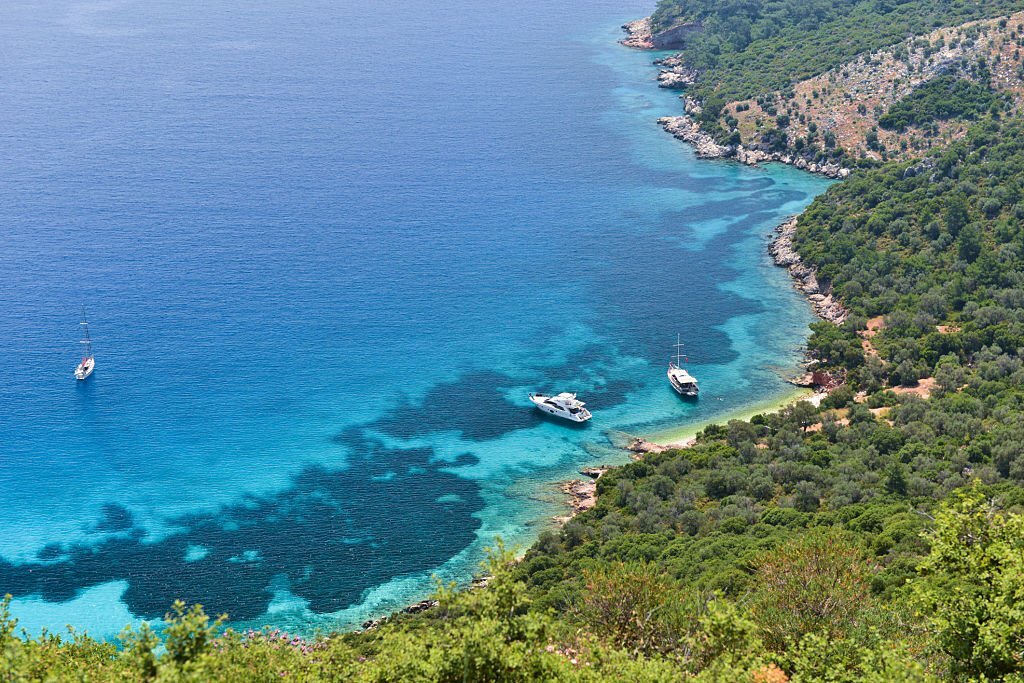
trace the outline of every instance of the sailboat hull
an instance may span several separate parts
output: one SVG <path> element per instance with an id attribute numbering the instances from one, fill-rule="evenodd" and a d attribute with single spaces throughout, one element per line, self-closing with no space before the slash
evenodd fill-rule
<path id="1" fill-rule="evenodd" d="M 85 380 L 93 373 L 95 366 L 94 359 L 90 358 L 83 361 L 75 368 L 74 375 L 77 380 Z"/>

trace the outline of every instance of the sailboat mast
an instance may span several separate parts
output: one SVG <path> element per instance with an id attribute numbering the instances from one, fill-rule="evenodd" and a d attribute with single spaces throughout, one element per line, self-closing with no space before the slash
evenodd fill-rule
<path id="1" fill-rule="evenodd" d="M 83 338 L 81 342 L 84 346 L 84 354 L 83 359 L 87 359 L 92 357 L 91 338 L 89 332 L 88 324 L 84 309 L 83 310 L 82 316 L 83 320 L 80 324 L 83 326 Z"/>

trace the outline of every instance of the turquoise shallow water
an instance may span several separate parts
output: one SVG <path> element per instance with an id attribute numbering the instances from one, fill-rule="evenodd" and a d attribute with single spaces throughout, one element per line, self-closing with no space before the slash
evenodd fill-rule
<path id="1" fill-rule="evenodd" d="M 765 255 L 766 233 L 825 189 L 828 181 L 785 167 L 749 168 L 701 160 L 657 128 L 656 117 L 681 109 L 675 94 L 655 88 L 652 56 L 618 47 L 619 23 L 650 11 L 647 2 L 537 3 L 518 8 L 465 0 L 446 5 L 271 1 L 241 8 L 229 1 L 16 2 L 0 10 L 6 64 L 0 115 L 5 170 L 0 179 L 0 333 L 8 344 L 7 376 L 0 386 L 0 591 L 15 594 L 14 613 L 32 630 L 71 623 L 107 637 L 128 621 L 157 617 L 178 597 L 230 614 L 239 625 L 270 623 L 298 630 L 344 627 L 422 596 L 434 573 L 465 581 L 495 534 L 525 545 L 559 508 L 551 483 L 583 464 L 618 459 L 609 438 L 705 422 L 787 393 L 779 372 L 795 364 L 811 312 Z M 529 409 L 529 390 L 578 390 L 596 417 L 582 430 L 545 420 Z M 697 403 L 680 401 L 664 382 L 664 366 L 680 331 L 704 393 Z M 86 383 L 74 383 L 78 310 L 84 303 L 93 323 L 98 370 Z"/>

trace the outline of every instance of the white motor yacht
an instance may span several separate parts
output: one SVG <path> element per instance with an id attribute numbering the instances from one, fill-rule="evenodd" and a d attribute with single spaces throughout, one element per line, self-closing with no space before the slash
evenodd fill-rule
<path id="1" fill-rule="evenodd" d="M 591 419 L 592 415 L 584 406 L 585 404 L 577 399 L 574 393 L 563 392 L 555 396 L 536 393 L 531 393 L 529 397 L 530 401 L 541 410 L 551 415 L 572 421 L 581 423 Z"/>
<path id="2" fill-rule="evenodd" d="M 669 381 L 674 390 L 680 395 L 690 397 L 694 397 L 698 396 L 699 390 L 697 379 L 688 373 L 682 366 L 682 362 L 686 359 L 682 352 L 683 345 L 677 334 L 676 354 L 673 360 L 670 360 L 667 375 Z"/>

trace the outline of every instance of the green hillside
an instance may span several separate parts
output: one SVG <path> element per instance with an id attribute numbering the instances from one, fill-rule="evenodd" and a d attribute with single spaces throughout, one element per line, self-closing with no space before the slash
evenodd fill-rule
<path id="1" fill-rule="evenodd" d="M 742 0 L 660 0 L 651 20 L 654 30 L 662 30 L 682 22 L 699 22 L 705 29 L 681 48 L 686 62 L 701 72 L 701 78 L 691 94 L 702 100 L 736 101 L 787 88 L 792 84 L 847 62 L 857 55 L 889 46 L 939 27 L 957 25 L 978 19 L 997 17 L 1024 9 L 1022 0 L 908 0 L 901 2 L 881 0 L 798 0 L 794 1 Z"/>

